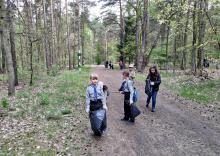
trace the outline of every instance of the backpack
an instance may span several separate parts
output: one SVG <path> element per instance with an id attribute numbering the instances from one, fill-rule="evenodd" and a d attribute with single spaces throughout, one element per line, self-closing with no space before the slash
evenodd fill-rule
<path id="1" fill-rule="evenodd" d="M 153 95 L 152 94 L 152 88 L 150 84 L 150 80 L 148 79 L 146 79 L 145 89 L 145 93 L 149 96 Z"/>
<path id="2" fill-rule="evenodd" d="M 139 94 L 138 90 L 134 87 L 133 100 L 134 104 L 135 103 L 137 102 L 139 98 Z"/>

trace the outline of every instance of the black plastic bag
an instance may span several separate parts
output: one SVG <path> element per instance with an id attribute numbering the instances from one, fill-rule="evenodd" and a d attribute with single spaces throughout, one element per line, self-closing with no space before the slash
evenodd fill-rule
<path id="1" fill-rule="evenodd" d="M 92 111 L 90 113 L 90 117 L 89 115 L 90 119 L 91 127 L 95 135 L 102 135 L 103 131 L 107 128 L 107 124 L 106 111 L 105 109 L 98 109 L 100 110 Z"/>
<path id="2" fill-rule="evenodd" d="M 132 104 L 131 107 L 131 115 L 134 119 L 135 118 L 139 115 L 140 115 L 141 112 L 135 104 Z"/>
<path id="3" fill-rule="evenodd" d="M 145 89 L 145 93 L 149 96 L 153 95 L 152 94 L 152 86 L 150 84 L 150 80 L 148 79 L 146 79 Z"/>

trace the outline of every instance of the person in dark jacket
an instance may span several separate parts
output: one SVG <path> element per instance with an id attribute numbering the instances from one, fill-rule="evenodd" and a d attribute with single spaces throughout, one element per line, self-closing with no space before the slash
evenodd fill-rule
<path id="1" fill-rule="evenodd" d="M 145 81 L 149 80 L 150 82 L 151 90 L 152 88 L 151 96 L 148 96 L 147 99 L 146 106 L 148 109 L 149 105 L 149 104 L 152 97 L 152 112 L 155 112 L 156 102 L 157 92 L 158 94 L 160 84 L 161 82 L 161 78 L 156 66 L 152 66 L 151 68 L 150 66 L 148 77 L 147 75 L 147 80 Z"/>

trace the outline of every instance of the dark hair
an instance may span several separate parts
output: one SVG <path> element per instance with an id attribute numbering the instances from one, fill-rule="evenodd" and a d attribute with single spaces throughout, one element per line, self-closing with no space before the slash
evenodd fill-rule
<path id="1" fill-rule="evenodd" d="M 154 65 L 150 67 L 149 70 L 149 76 L 158 76 L 159 74 L 159 72 L 156 65 Z M 155 69 L 155 73 L 153 74 L 151 73 L 151 69 Z"/>
<path id="2" fill-rule="evenodd" d="M 121 74 L 127 77 L 129 77 L 129 72 L 127 71 L 125 71 Z"/>

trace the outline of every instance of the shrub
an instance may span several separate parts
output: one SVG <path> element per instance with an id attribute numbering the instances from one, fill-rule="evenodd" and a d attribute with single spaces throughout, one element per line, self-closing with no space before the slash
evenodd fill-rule
<path id="1" fill-rule="evenodd" d="M 58 120 L 62 118 L 62 115 L 60 111 L 55 110 L 51 110 L 47 112 L 46 117 L 47 120 Z"/>
<path id="2" fill-rule="evenodd" d="M 49 105 L 49 98 L 47 94 L 40 94 L 40 104 L 43 105 Z"/>
<path id="3" fill-rule="evenodd" d="M 1 101 L 1 104 L 3 108 L 8 108 L 9 107 L 9 103 L 7 99 L 5 98 L 4 97 Z"/>
<path id="4" fill-rule="evenodd" d="M 72 113 L 70 109 L 66 108 L 65 108 L 61 110 L 61 112 L 63 115 L 70 114 Z"/>

